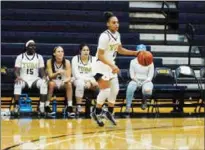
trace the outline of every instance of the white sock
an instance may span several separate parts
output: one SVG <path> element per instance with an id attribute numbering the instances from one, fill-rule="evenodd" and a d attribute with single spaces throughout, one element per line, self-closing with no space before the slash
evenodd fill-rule
<path id="1" fill-rule="evenodd" d="M 68 100 L 68 106 L 72 107 L 72 100 Z"/>
<path id="2" fill-rule="evenodd" d="M 44 107 L 45 103 L 44 102 L 40 102 L 40 107 Z"/>
<path id="3" fill-rule="evenodd" d="M 46 101 L 45 105 L 48 106 L 50 105 L 50 101 Z"/>

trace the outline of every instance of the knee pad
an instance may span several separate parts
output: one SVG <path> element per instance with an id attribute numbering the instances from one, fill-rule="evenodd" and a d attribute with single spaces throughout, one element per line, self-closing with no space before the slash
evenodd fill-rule
<path id="1" fill-rule="evenodd" d="M 25 86 L 25 82 L 23 81 L 18 82 L 20 83 L 15 83 L 14 86 L 14 95 L 21 95 L 22 91 L 22 90 Z"/>
<path id="2" fill-rule="evenodd" d="M 108 99 L 110 92 L 110 88 L 106 88 L 108 89 L 101 89 L 97 97 L 97 104 L 103 105 L 106 99 Z"/>
<path id="3" fill-rule="evenodd" d="M 82 98 L 84 94 L 84 88 L 85 84 L 83 80 L 76 80 L 75 83 L 76 88 L 75 91 L 75 96 L 78 97 Z"/>
<path id="4" fill-rule="evenodd" d="M 48 93 L 48 85 L 47 81 L 43 79 L 39 79 L 37 82 L 37 86 L 40 90 L 40 94 L 45 95 Z"/>
<path id="5" fill-rule="evenodd" d="M 119 83 L 117 78 L 115 78 L 111 80 L 110 85 L 111 89 L 110 87 L 110 93 L 108 99 L 109 102 L 113 104 L 115 104 L 116 98 L 118 94 L 119 90 Z"/>

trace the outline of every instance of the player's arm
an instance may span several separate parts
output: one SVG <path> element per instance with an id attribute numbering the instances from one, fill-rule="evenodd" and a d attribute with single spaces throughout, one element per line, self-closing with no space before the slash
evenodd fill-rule
<path id="1" fill-rule="evenodd" d="M 71 65 L 69 60 L 66 60 L 66 64 L 64 65 L 66 65 L 65 70 L 65 74 L 66 78 L 64 82 L 69 82 L 71 79 L 71 73 L 72 73 L 71 69 Z"/>
<path id="2" fill-rule="evenodd" d="M 115 65 L 112 63 L 104 57 L 104 55 L 105 51 L 102 49 L 98 49 L 98 59 L 104 63 L 105 64 L 111 67 L 111 68 Z"/>
<path id="3" fill-rule="evenodd" d="M 134 71 L 134 67 L 131 59 L 129 71 L 130 73 L 130 77 L 133 81 L 135 78 L 135 77 L 134 74 L 135 76 Z"/>
<path id="4" fill-rule="evenodd" d="M 136 67 L 134 62 L 132 61 L 134 60 L 131 60 L 130 65 L 130 70 L 129 68 L 130 76 L 130 77 L 133 81 L 138 82 L 136 78 L 135 67 Z"/>
<path id="5" fill-rule="evenodd" d="M 119 72 L 119 68 L 114 64 L 105 58 L 104 54 L 106 49 L 107 49 L 108 45 L 109 39 L 108 35 L 104 34 L 101 34 L 99 38 L 98 45 L 98 52 L 97 56 L 98 54 L 98 59 L 102 62 L 107 65 L 112 69 L 113 73 L 117 73 Z"/>
<path id="6" fill-rule="evenodd" d="M 100 49 L 98 49 L 98 59 L 103 62 L 103 63 L 107 65 L 111 68 L 113 73 L 119 73 L 120 70 L 119 69 L 116 65 L 112 63 L 104 57 L 104 50 Z"/>
<path id="7" fill-rule="evenodd" d="M 16 60 L 15 61 L 15 65 L 14 74 L 16 78 L 15 82 L 20 81 L 18 80 L 22 80 L 20 76 L 21 62 L 21 60 L 20 56 L 17 56 Z"/>
<path id="8" fill-rule="evenodd" d="M 46 75 L 44 62 L 43 58 L 40 54 L 39 56 L 39 72 L 40 76 L 44 79 L 47 79 L 47 75 Z"/>
<path id="9" fill-rule="evenodd" d="M 39 72 L 41 77 L 45 79 L 46 79 L 46 74 L 45 69 L 46 68 L 42 67 L 40 69 L 39 67 Z"/>
<path id="10" fill-rule="evenodd" d="M 20 69 L 22 68 L 18 67 L 15 67 L 15 69 L 14 73 L 16 78 L 20 78 Z"/>
<path id="11" fill-rule="evenodd" d="M 118 48 L 118 53 L 122 55 L 136 56 L 138 55 L 138 51 L 127 50 L 127 49 L 122 47 L 122 45 L 119 45 Z"/>
<path id="12" fill-rule="evenodd" d="M 143 83 L 144 85 L 144 83 L 152 81 L 154 74 L 154 64 L 153 63 L 148 66 L 149 67 L 148 72 L 148 77 L 147 78 Z"/>
<path id="13" fill-rule="evenodd" d="M 154 74 L 154 64 L 152 64 L 154 63 L 150 64 L 149 69 L 148 76 L 147 80 L 152 81 Z"/>
<path id="14" fill-rule="evenodd" d="M 77 79 L 80 79 L 81 77 L 81 75 L 78 69 L 78 61 L 76 56 L 74 56 L 71 61 L 72 71 L 73 77 Z"/>
<path id="15" fill-rule="evenodd" d="M 53 73 L 52 69 L 51 60 L 50 58 L 49 61 L 48 59 L 46 65 L 47 65 L 46 69 L 47 67 L 47 71 L 49 78 L 50 79 L 55 79 L 59 73 L 60 72 Z"/>

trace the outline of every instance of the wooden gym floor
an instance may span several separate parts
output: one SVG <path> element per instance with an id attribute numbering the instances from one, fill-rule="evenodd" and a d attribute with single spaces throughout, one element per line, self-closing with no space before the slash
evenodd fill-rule
<path id="1" fill-rule="evenodd" d="M 29 118 L 13 119 L 1 119 L 1 130 L 2 134 L 1 141 L 1 149 L 20 149 L 24 150 L 31 149 L 93 149 L 138 149 L 169 150 L 173 149 L 184 150 L 191 150 L 204 149 L 204 118 L 193 117 L 193 118 L 129 118 L 121 119 L 117 118 L 118 125 L 115 127 L 111 126 L 107 120 L 104 127 L 99 127 L 90 119 L 33 119 Z"/>

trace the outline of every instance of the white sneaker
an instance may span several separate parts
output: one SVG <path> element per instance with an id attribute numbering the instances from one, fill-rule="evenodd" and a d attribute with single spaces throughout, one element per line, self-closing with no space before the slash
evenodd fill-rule
<path id="1" fill-rule="evenodd" d="M 68 117 L 74 118 L 75 117 L 75 113 L 73 112 L 67 112 Z"/>
<path id="2" fill-rule="evenodd" d="M 14 109 L 14 112 L 17 113 L 18 113 L 20 108 L 19 105 L 16 105 Z"/>
<path id="3" fill-rule="evenodd" d="M 39 111 L 40 113 L 44 113 L 45 111 L 45 110 L 44 106 L 39 106 Z"/>
<path id="4" fill-rule="evenodd" d="M 77 105 L 76 110 L 78 113 L 82 112 L 82 108 L 81 105 Z"/>

